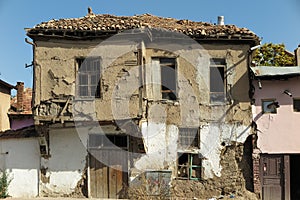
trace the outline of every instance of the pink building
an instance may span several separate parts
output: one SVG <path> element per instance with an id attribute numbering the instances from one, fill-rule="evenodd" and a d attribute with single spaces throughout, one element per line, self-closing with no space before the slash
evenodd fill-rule
<path id="1" fill-rule="evenodd" d="M 293 67 L 252 67 L 253 77 L 252 81 L 253 105 L 252 109 L 253 117 L 254 137 L 255 135 L 253 157 L 254 183 L 255 191 L 262 194 L 262 199 L 283 200 L 281 199 L 289 200 L 300 199 L 300 128 L 300 65 Z"/>

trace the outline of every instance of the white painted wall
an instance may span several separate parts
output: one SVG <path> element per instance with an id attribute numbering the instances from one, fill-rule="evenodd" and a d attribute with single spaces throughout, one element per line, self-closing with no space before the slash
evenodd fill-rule
<path id="1" fill-rule="evenodd" d="M 178 127 L 174 125 L 167 125 L 164 123 L 143 122 L 141 126 L 142 130 L 143 138 L 147 154 L 143 156 L 137 161 L 135 163 L 135 168 L 143 171 L 151 169 L 168 169 L 173 171 L 173 176 L 176 176 L 176 165 L 177 153 L 179 150 L 177 146 L 178 136 Z M 202 163 L 204 171 L 203 170 L 204 178 L 205 179 L 213 178 L 215 176 L 221 177 L 222 166 L 220 165 L 221 157 L 221 150 L 226 147 L 221 145 L 223 141 L 225 145 L 231 145 L 231 142 L 235 142 L 244 143 L 250 134 L 250 128 L 239 123 L 234 123 L 230 124 L 226 123 L 208 123 L 200 127 L 200 150 L 193 153 L 200 153 L 205 158 Z"/>
<path id="2" fill-rule="evenodd" d="M 22 138 L 20 139 L 8 139 L 0 140 L 0 167 L 3 171 L 5 169 L 9 174 L 11 181 L 8 190 L 9 195 L 13 197 L 20 197 L 24 198 L 29 197 L 36 197 L 38 194 L 39 167 L 40 165 L 40 155 L 38 139 L 36 138 Z"/>
<path id="3" fill-rule="evenodd" d="M 48 159 L 42 159 L 41 168 L 47 168 L 46 178 L 49 178 L 49 183 L 40 183 L 41 190 L 41 194 L 47 194 L 53 196 L 60 196 L 74 192 L 77 184 L 81 179 L 86 164 L 86 160 L 87 152 L 80 140 L 77 133 L 75 129 L 69 128 L 63 129 L 50 129 L 50 153 L 51 157 Z"/>

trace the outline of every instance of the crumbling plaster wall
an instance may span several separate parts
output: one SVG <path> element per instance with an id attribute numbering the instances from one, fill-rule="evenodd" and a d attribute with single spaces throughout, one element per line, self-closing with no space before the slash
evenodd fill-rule
<path id="1" fill-rule="evenodd" d="M 55 196 L 70 195 L 75 192 L 78 182 L 80 182 L 85 174 L 86 161 L 87 151 L 74 128 L 49 128 L 49 158 L 41 158 L 41 166 L 40 189 L 40 196 Z"/>
<path id="2" fill-rule="evenodd" d="M 138 44 L 126 45 L 121 46 L 113 44 L 109 44 L 105 46 L 100 44 L 101 40 L 97 40 L 92 42 L 88 41 L 79 41 L 75 43 L 67 40 L 63 41 L 52 40 L 50 41 L 36 41 L 35 54 L 35 72 L 34 79 L 35 91 L 34 100 L 35 116 L 55 116 L 59 114 L 63 106 L 54 103 L 53 99 L 62 97 L 66 100 L 68 96 L 75 96 L 75 89 L 76 75 L 78 71 L 78 67 L 76 63 L 76 58 L 84 58 L 90 56 L 98 56 L 101 60 L 101 97 L 92 101 L 80 101 L 76 96 L 73 101 L 77 101 L 75 109 L 77 113 L 81 113 L 82 109 L 90 108 L 91 112 L 82 112 L 88 115 L 96 114 L 96 117 L 100 120 L 112 120 L 116 118 L 122 118 L 137 117 L 139 106 L 138 91 L 138 82 L 139 84 L 138 74 L 136 49 Z M 130 109 L 116 117 L 113 112 L 125 104 L 126 107 L 130 101 Z M 124 91 L 126 91 L 125 84 L 136 86 L 129 96 L 124 96 Z M 69 106 L 66 110 L 69 114 L 73 112 L 73 107 Z M 89 116 L 80 116 L 89 120 Z M 113 104 L 113 106 L 106 106 Z"/>
<path id="3" fill-rule="evenodd" d="M 148 86 L 147 91 L 148 104 L 147 105 L 148 113 L 146 121 L 141 124 L 147 155 L 135 164 L 137 169 L 176 169 L 176 162 L 172 162 L 177 155 L 177 147 L 176 143 L 178 139 L 178 127 L 200 127 L 200 139 L 201 141 L 199 153 L 205 158 L 203 161 L 205 179 L 221 176 L 222 169 L 221 160 L 221 151 L 233 142 L 243 143 L 251 132 L 251 108 L 248 95 L 249 84 L 247 71 L 248 57 L 248 45 L 204 45 L 207 55 L 199 58 L 196 66 L 193 66 L 183 58 L 177 58 L 179 75 L 178 78 L 179 98 L 178 103 L 161 101 L 159 95 L 158 88 L 154 89 Z M 230 100 L 224 104 L 214 105 L 210 104 L 209 95 L 209 58 L 225 58 L 227 65 L 227 92 L 230 93 Z M 147 49 L 146 62 L 151 63 L 151 58 L 156 57 L 176 57 L 176 53 L 165 52 L 158 50 Z M 149 79 L 155 79 L 155 73 L 145 75 Z M 188 83 L 192 86 L 190 91 L 187 91 L 184 83 Z M 151 159 L 156 160 L 155 165 L 150 162 Z M 167 148 L 161 149 L 163 143 Z M 192 107 L 196 105 L 200 107 Z"/>
<path id="4" fill-rule="evenodd" d="M 144 117 L 140 123 L 140 128 L 142 132 L 145 148 L 147 154 L 136 160 L 134 166 L 137 170 L 154 169 L 171 169 L 176 177 L 176 166 L 178 131 L 178 127 L 200 127 L 200 150 L 196 151 L 203 156 L 203 179 L 209 179 L 222 176 L 222 172 L 232 165 L 231 163 L 223 164 L 221 152 L 234 142 L 243 143 L 250 133 L 251 115 L 251 107 L 248 95 L 249 85 L 247 69 L 249 45 L 229 45 L 213 43 L 214 44 L 204 44 L 200 54 L 206 56 L 199 56 L 198 49 L 193 52 L 181 50 L 177 52 L 169 52 L 143 48 L 146 70 L 146 83 L 152 83 L 159 80 L 159 72 L 151 70 L 153 57 L 177 57 L 179 74 L 178 78 L 179 100 L 174 102 L 166 101 L 161 101 L 160 93 L 157 86 L 152 84 L 146 85 L 143 107 Z M 95 120 L 107 120 L 139 117 L 138 99 L 139 70 L 133 65 L 126 66 L 125 61 L 137 60 L 136 50 L 138 45 L 124 47 L 127 53 L 121 55 L 106 68 L 101 79 L 102 87 L 102 98 L 91 104 L 85 101 L 83 106 L 79 104 L 78 111 L 84 111 L 89 114 L 84 108 L 89 108 L 91 113 L 96 112 Z M 75 58 L 87 56 L 92 49 L 89 42 L 80 42 L 75 46 L 70 42 L 60 43 L 38 42 L 36 49 L 35 60 L 36 64 L 35 75 L 36 94 L 35 99 L 35 106 L 44 101 L 52 99 L 54 94 L 75 95 Z M 211 105 L 209 98 L 209 57 L 214 58 L 226 58 L 227 67 L 227 90 L 229 100 L 223 104 Z M 122 96 L 126 90 L 126 85 L 134 85 L 129 96 Z M 120 108 L 124 107 L 129 109 L 123 112 Z M 116 50 L 121 47 L 117 45 L 112 48 Z M 71 192 L 71 187 L 67 186 L 67 191 Z M 78 179 L 80 173 L 74 172 Z M 112 115 L 117 111 L 117 116 Z M 189 91 L 185 90 L 188 85 Z"/>

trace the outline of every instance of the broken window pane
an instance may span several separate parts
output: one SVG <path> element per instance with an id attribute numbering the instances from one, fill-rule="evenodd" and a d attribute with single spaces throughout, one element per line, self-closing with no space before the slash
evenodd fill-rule
<path id="1" fill-rule="evenodd" d="M 210 101 L 213 102 L 224 102 L 226 97 L 225 94 L 226 89 L 225 72 L 225 59 L 219 59 L 215 58 L 210 60 Z"/>
<path id="2" fill-rule="evenodd" d="M 81 97 L 100 97 L 100 59 L 98 58 L 89 58 L 85 59 L 81 58 L 83 59 L 77 59 L 78 69 L 79 67 L 78 73 L 79 79 L 77 84 L 78 84 L 77 88 L 78 94 Z"/>
<path id="3" fill-rule="evenodd" d="M 198 154 L 188 153 L 178 153 L 178 159 L 177 174 L 177 178 L 179 179 L 196 180 L 200 180 L 201 176 L 201 159 Z"/>
<path id="4" fill-rule="evenodd" d="M 161 74 L 161 83 L 162 99 L 174 100 L 178 99 L 176 98 L 177 90 L 176 92 L 177 84 L 176 86 L 177 79 L 177 75 L 175 62 L 175 58 L 160 58 Z"/>
<path id="5" fill-rule="evenodd" d="M 300 98 L 298 99 L 293 99 L 293 106 L 294 112 L 300 112 Z"/>

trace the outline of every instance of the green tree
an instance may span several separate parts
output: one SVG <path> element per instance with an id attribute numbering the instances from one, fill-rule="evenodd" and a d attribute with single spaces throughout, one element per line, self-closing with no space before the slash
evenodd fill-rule
<path id="1" fill-rule="evenodd" d="M 257 64 L 255 65 L 264 66 L 295 66 L 295 59 L 294 55 L 291 55 L 291 53 L 287 52 L 284 44 L 283 44 L 264 43 L 260 48 L 255 50 L 253 58 L 253 61 Z"/>

